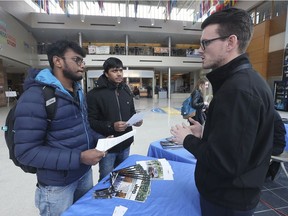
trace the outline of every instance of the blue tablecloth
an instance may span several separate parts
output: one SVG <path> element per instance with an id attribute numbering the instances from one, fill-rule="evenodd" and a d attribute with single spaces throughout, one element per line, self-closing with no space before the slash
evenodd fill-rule
<path id="1" fill-rule="evenodd" d="M 286 145 L 285 150 L 288 151 L 288 124 L 284 124 L 285 126 L 286 131 L 285 142 L 286 140 Z"/>
<path id="2" fill-rule="evenodd" d="M 119 198 L 105 199 L 94 199 L 93 196 L 94 189 L 99 189 L 107 187 L 109 183 L 104 183 L 107 177 L 100 182 L 66 211 L 61 216 L 112 216 L 115 207 L 121 205 L 128 208 L 124 216 L 173 216 L 177 215 L 182 216 L 200 216 L 201 214 L 198 191 L 195 185 L 194 174 L 195 164 L 181 163 L 173 161 L 169 161 L 174 173 L 174 180 L 151 180 L 151 193 L 144 203 Z M 117 169 L 137 164 L 136 161 L 156 159 L 151 157 L 136 155 L 132 155 L 116 168 Z"/>
<path id="3" fill-rule="evenodd" d="M 150 144 L 147 155 L 153 157 L 160 158 L 164 158 L 168 160 L 170 160 L 187 163 L 196 164 L 196 158 L 189 152 L 185 149 L 184 148 L 172 149 L 163 149 L 160 143 L 161 139 Z"/>

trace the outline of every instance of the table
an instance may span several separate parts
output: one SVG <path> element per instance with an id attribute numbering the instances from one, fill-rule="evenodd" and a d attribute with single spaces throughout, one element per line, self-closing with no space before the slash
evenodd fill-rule
<path id="1" fill-rule="evenodd" d="M 96 185 L 66 211 L 61 216 L 93 216 L 97 215 L 106 216 L 112 216 L 115 207 L 121 205 L 128 208 L 124 216 L 165 216 L 173 216 L 177 215 L 186 216 L 200 216 L 201 214 L 199 196 L 198 190 L 195 185 L 194 174 L 195 164 L 182 163 L 173 161 L 169 161 L 170 164 L 174 172 L 174 180 L 151 180 L 151 193 L 144 203 L 114 197 L 110 199 L 94 199 L 93 196 L 95 189 L 101 189 L 109 186 L 109 183 L 105 183 L 106 178 L 107 180 L 108 176 L 101 181 Z M 138 155 L 131 155 L 115 169 L 122 168 L 136 164 L 136 161 L 147 160 L 151 160 L 156 158 Z"/>
<path id="2" fill-rule="evenodd" d="M 286 143 L 285 150 L 288 151 L 288 124 L 284 124 L 285 126 L 286 132 L 285 139 Z"/>
<path id="3" fill-rule="evenodd" d="M 187 150 L 183 148 L 175 149 L 163 149 L 160 143 L 160 141 L 164 140 L 166 139 L 162 139 L 151 143 L 149 147 L 147 155 L 151 157 L 162 158 L 169 160 L 181 162 L 193 164 L 196 164 L 196 158 L 189 152 Z"/>
<path id="4" fill-rule="evenodd" d="M 167 91 L 159 91 L 158 93 L 159 99 L 166 99 L 167 97 Z"/>

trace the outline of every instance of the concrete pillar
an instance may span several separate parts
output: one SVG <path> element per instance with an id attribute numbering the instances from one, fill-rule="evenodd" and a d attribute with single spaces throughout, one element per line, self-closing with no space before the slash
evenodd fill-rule
<path id="1" fill-rule="evenodd" d="M 167 95 L 169 100 L 171 97 L 171 69 L 169 66 L 168 71 L 168 90 Z"/>
<path id="2" fill-rule="evenodd" d="M 6 99 L 5 92 L 7 89 L 7 77 L 5 72 L 4 74 L 3 62 L 1 58 L 0 60 L 0 107 L 6 106 L 7 101 Z"/>

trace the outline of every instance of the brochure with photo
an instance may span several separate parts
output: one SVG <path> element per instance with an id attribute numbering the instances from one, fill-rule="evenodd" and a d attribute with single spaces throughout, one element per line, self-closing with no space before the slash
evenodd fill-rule
<path id="1" fill-rule="evenodd" d="M 144 202 L 150 194 L 150 178 L 146 171 L 140 166 L 142 165 L 135 165 L 117 171 L 113 171 L 111 175 L 111 180 L 114 191 L 115 192 L 113 196 L 115 197 Z"/>
<path id="2" fill-rule="evenodd" d="M 150 176 L 151 180 L 173 180 L 173 171 L 169 163 L 166 159 L 159 159 L 157 160 L 139 161 L 135 163 L 142 165 L 140 166 L 142 166 L 145 171 L 146 169 L 147 174 Z"/>

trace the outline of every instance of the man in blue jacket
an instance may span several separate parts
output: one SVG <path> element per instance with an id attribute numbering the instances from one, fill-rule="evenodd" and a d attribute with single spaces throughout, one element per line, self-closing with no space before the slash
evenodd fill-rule
<path id="1" fill-rule="evenodd" d="M 64 40 L 51 44 L 47 51 L 48 58 L 51 69 L 44 69 L 37 73 L 31 73 L 26 79 L 24 83 L 24 92 L 20 98 L 15 113 L 16 120 L 14 125 L 15 133 L 14 139 L 15 143 L 15 153 L 17 160 L 23 164 L 37 168 L 37 186 L 35 196 L 35 203 L 40 212 L 40 215 L 49 215 L 58 216 L 89 190 L 93 187 L 93 183 L 91 165 L 95 165 L 101 160 L 105 153 L 95 149 L 100 134 L 93 131 L 90 127 L 88 122 L 85 98 L 79 83 L 84 73 L 85 64 L 83 60 L 85 56 L 85 52 L 77 43 Z M 51 122 L 47 122 L 47 115 L 43 93 L 43 86 L 49 86 L 55 89 L 56 105 L 55 113 Z"/>
<path id="2" fill-rule="evenodd" d="M 259 201 L 261 189 L 265 180 L 271 156 L 273 139 L 274 106 L 272 92 L 264 79 L 253 69 L 245 52 L 253 35 L 253 24 L 250 16 L 245 10 L 231 8 L 214 13 L 205 20 L 201 26 L 203 30 L 201 38 L 199 52 L 202 59 L 203 68 L 213 70 L 206 75 L 213 87 L 213 98 L 210 104 L 204 128 L 196 121 L 190 118 L 191 126 L 177 125 L 171 128 L 171 132 L 175 137 L 174 141 L 183 143 L 184 147 L 197 158 L 195 174 L 195 182 L 200 194 L 200 200 L 202 216 L 252 216 Z"/>

